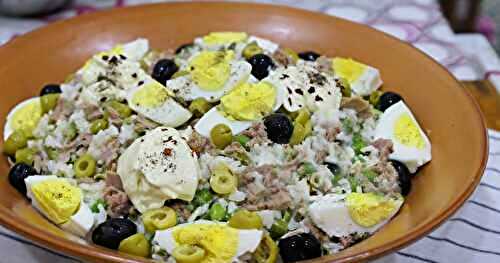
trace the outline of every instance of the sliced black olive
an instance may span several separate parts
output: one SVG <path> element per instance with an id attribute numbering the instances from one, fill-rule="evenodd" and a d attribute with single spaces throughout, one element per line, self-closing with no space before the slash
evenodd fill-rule
<path id="1" fill-rule="evenodd" d="M 284 262 L 293 262 L 310 259 L 316 258 L 322 255 L 321 243 L 315 236 L 309 233 L 304 233 L 295 235 L 279 240 L 279 249 L 281 257 Z"/>
<path id="2" fill-rule="evenodd" d="M 411 183 L 412 176 L 409 170 L 405 164 L 399 161 L 394 160 L 390 160 L 390 161 L 397 172 L 398 173 L 399 185 L 401 189 L 401 193 L 404 197 L 405 196 L 409 194 L 411 190 L 412 182 Z"/>
<path id="3" fill-rule="evenodd" d="M 398 102 L 402 100 L 402 98 L 399 94 L 392 92 L 385 92 L 380 96 L 378 106 L 377 108 L 381 111 L 383 112 L 384 111 L 391 106 Z"/>
<path id="4" fill-rule="evenodd" d="M 24 179 L 32 175 L 36 175 L 37 171 L 31 166 L 23 163 L 18 163 L 11 168 L 9 172 L 8 178 L 11 185 L 24 195 L 26 195 L 27 190 L 25 184 Z"/>
<path id="5" fill-rule="evenodd" d="M 42 89 L 40 93 L 40 96 L 43 96 L 49 94 L 53 94 L 62 93 L 62 91 L 60 87 L 60 85 L 56 84 L 46 84 Z"/>
<path id="6" fill-rule="evenodd" d="M 175 50 L 175 54 L 178 54 L 182 52 L 183 50 L 188 49 L 194 46 L 194 44 L 192 43 L 187 43 L 183 44 L 180 46 Z"/>
<path id="7" fill-rule="evenodd" d="M 328 168 L 333 175 L 338 175 L 340 172 L 340 168 L 337 164 L 333 163 L 326 163 L 327 168 Z"/>
<path id="8" fill-rule="evenodd" d="M 306 51 L 298 54 L 299 58 L 300 58 L 307 61 L 316 61 L 317 58 L 321 55 L 313 51 Z"/>
<path id="9" fill-rule="evenodd" d="M 133 222 L 128 219 L 120 218 L 111 218 L 97 226 L 92 233 L 92 240 L 95 244 L 106 247 L 112 249 L 117 249 L 121 241 L 137 233 L 137 227 Z"/>
<path id="10" fill-rule="evenodd" d="M 258 54 L 249 58 L 247 61 L 252 65 L 252 69 L 251 73 L 256 79 L 260 80 L 268 76 L 269 72 L 270 69 L 274 67 L 274 63 L 272 59 L 268 56 L 264 54 Z"/>
<path id="11" fill-rule="evenodd" d="M 165 85 L 167 80 L 171 78 L 173 74 L 177 72 L 179 68 L 178 67 L 174 61 L 175 60 L 169 59 L 160 59 L 155 65 L 153 69 L 152 76 L 153 78 L 162 84 Z"/>
<path id="12" fill-rule="evenodd" d="M 293 125 L 291 121 L 286 114 L 279 113 L 275 113 L 270 115 L 264 119 L 264 126 L 266 127 L 267 137 L 272 141 L 279 144 L 287 144 L 289 141 L 293 132 Z"/>

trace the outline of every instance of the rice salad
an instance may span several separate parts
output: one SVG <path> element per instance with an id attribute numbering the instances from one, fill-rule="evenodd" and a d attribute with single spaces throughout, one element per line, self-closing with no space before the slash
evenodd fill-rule
<path id="1" fill-rule="evenodd" d="M 383 83 L 378 69 L 349 58 L 329 57 L 310 51 L 299 53 L 271 41 L 242 32 L 212 32 L 174 50 L 159 51 L 151 48 L 147 40 L 142 38 L 96 54 L 61 84 L 46 84 L 38 96 L 21 102 L 10 111 L 5 124 L 3 150 L 12 165 L 8 178 L 13 187 L 26 196 L 40 213 L 59 227 L 94 244 L 163 262 L 294 262 L 336 253 L 365 239 L 381 228 L 399 211 L 411 189 L 411 180 L 420 167 L 431 160 L 431 143 L 402 97 L 396 93 L 379 91 Z"/>

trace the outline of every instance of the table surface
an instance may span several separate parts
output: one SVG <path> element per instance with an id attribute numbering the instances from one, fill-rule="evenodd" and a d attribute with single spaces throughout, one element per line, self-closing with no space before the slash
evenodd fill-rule
<path id="1" fill-rule="evenodd" d="M 500 97 L 497 92 L 500 88 L 500 61 L 487 41 L 479 35 L 454 35 L 440 13 L 437 0 L 377 0 L 377 6 L 370 0 L 251 0 L 251 2 L 263 2 L 289 5 L 334 15 L 369 25 L 411 43 L 434 58 L 450 70 L 463 84 L 465 88 L 478 103 L 484 115 L 488 128 L 500 131 Z M 378 263 L 421 262 L 500 262 L 500 175 L 500 132 L 489 130 L 490 153 L 486 171 L 479 186 L 474 194 L 452 218 L 429 235 L 408 247 L 377 260 Z M 24 19 L 0 17 L 0 44 L 18 35 L 57 20 L 104 8 L 153 2 L 159 2 L 163 0 L 75 0 L 73 5 L 55 14 L 45 17 Z M 0 263 L 65 262 L 79 262 L 57 251 L 51 251 L 0 226 L 0 252 L 3 252 Z"/>

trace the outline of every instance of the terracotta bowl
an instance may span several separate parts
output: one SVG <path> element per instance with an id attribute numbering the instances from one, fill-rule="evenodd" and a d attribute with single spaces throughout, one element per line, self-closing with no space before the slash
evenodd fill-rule
<path id="1" fill-rule="evenodd" d="M 147 37 L 154 48 L 165 49 L 174 48 L 210 31 L 244 31 L 273 40 L 296 50 L 315 50 L 325 55 L 351 57 L 376 67 L 380 70 L 385 83 L 383 89 L 400 92 L 431 139 L 433 148 L 433 160 L 421 170 L 414 180 L 414 187 L 400 213 L 388 224 L 371 238 L 335 255 L 317 259 L 310 262 L 337 262 L 359 261 L 380 256 L 403 247 L 420 238 L 442 223 L 458 209 L 474 190 L 483 172 L 487 157 L 487 138 L 482 116 L 477 106 L 455 78 L 430 58 L 409 45 L 368 27 L 325 15 L 285 7 L 251 4 L 209 3 L 174 3 L 125 8 L 91 14 L 53 24 L 18 38 L 0 48 L 0 85 L 2 93 L 0 97 L 0 119 L 4 120 L 10 108 L 22 100 L 38 94 L 42 85 L 51 82 L 62 82 L 66 76 L 79 68 L 92 54 L 138 37 Z M 145 260 L 88 244 L 83 240 L 61 231 L 36 212 L 30 205 L 7 181 L 8 165 L 5 160 L 0 162 L 0 172 L 4 175 L 0 182 L 0 222 L 5 226 L 41 244 L 57 251 L 92 261 L 131 262 L 141 262 Z"/>

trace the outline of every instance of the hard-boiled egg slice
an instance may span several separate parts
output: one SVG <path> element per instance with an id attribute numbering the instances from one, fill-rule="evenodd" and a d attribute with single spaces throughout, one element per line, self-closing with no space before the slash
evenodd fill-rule
<path id="1" fill-rule="evenodd" d="M 171 97 L 173 95 L 171 91 L 152 78 L 148 78 L 147 82 L 138 87 L 133 88 L 128 92 L 127 100 L 130 108 L 139 113 L 156 122 L 169 127 L 176 127 L 182 125 L 192 117 L 192 113 L 183 107 Z"/>
<path id="2" fill-rule="evenodd" d="M 248 43 L 252 43 L 253 42 L 257 43 L 258 46 L 262 48 L 265 52 L 269 54 L 273 54 L 279 47 L 280 46 L 276 43 L 272 41 L 255 36 L 250 36 L 248 39 Z"/>
<path id="3" fill-rule="evenodd" d="M 232 228 L 223 223 L 199 220 L 192 223 L 183 224 L 169 229 L 157 231 L 154 238 L 154 242 L 156 242 L 171 255 L 175 248 L 183 244 L 196 245 L 204 249 L 206 253 L 205 258 L 201 262 L 205 263 L 212 262 L 234 262 L 240 256 L 246 253 L 251 253 L 256 250 L 262 238 L 263 232 L 259 230 L 245 230 Z"/>
<path id="4" fill-rule="evenodd" d="M 192 201 L 197 188 L 199 177 L 199 169 L 196 157 L 192 152 L 184 139 L 182 139 L 178 131 L 173 128 L 160 127 L 148 132 L 145 136 L 135 140 L 125 151 L 120 157 L 118 161 L 117 172 L 121 179 L 125 191 L 134 205 L 141 213 L 151 209 L 162 207 L 165 201 L 171 199 L 179 199 L 187 201 Z"/>
<path id="5" fill-rule="evenodd" d="M 243 32 L 212 32 L 207 35 L 202 37 L 195 38 L 194 43 L 200 46 L 204 49 L 209 50 L 219 50 L 222 48 L 226 48 L 232 44 L 244 43 L 247 41 L 248 37 L 247 33 Z"/>
<path id="6" fill-rule="evenodd" d="M 332 61 L 332 65 L 335 75 L 348 81 L 353 92 L 361 96 L 365 96 L 369 95 L 374 91 L 380 87 L 383 83 L 380 76 L 380 72 L 375 68 L 358 62 L 351 59 L 339 58 L 334 58 Z"/>
<path id="7" fill-rule="evenodd" d="M 7 116 L 5 125 L 4 126 L 4 142 L 14 131 L 19 130 L 29 132 L 33 131 L 36 127 L 43 114 L 39 97 L 35 97 L 26 100 L 18 104 L 11 110 Z"/>
<path id="8" fill-rule="evenodd" d="M 375 132 L 375 139 L 379 138 L 390 139 L 393 143 L 393 152 L 389 157 L 392 159 L 400 161 L 406 164 L 412 174 L 419 167 L 430 161 L 432 157 L 431 150 L 431 144 L 428 138 L 421 128 L 410 110 L 402 100 L 390 107 L 383 113 L 378 122 Z"/>
<path id="9" fill-rule="evenodd" d="M 27 188 L 27 195 L 31 200 L 34 207 L 50 220 L 64 229 L 83 238 L 88 233 L 94 224 L 94 217 L 90 209 L 83 201 L 81 190 L 77 187 L 71 184 L 68 179 L 63 178 L 59 178 L 55 176 L 30 176 L 25 179 L 25 183 Z"/>
<path id="10" fill-rule="evenodd" d="M 208 62 L 202 66 L 205 70 L 199 73 L 200 77 L 198 81 L 196 77 L 196 69 L 189 74 L 178 77 L 167 81 L 166 86 L 174 91 L 177 96 L 187 101 L 191 101 L 197 98 L 202 98 L 210 102 L 216 102 L 224 95 L 234 88 L 248 80 L 251 72 L 251 65 L 245 61 L 240 61 L 233 60 L 225 62 L 221 62 L 217 65 L 228 63 L 224 66 L 212 66 L 214 62 Z M 206 51 L 194 56 L 196 57 L 205 56 Z M 217 82 L 218 86 L 209 82 Z"/>
<path id="11" fill-rule="evenodd" d="M 284 108 L 290 112 L 294 112 L 304 107 L 306 107 L 313 111 L 320 109 L 318 108 L 339 109 L 341 98 L 340 83 L 331 76 L 318 71 L 311 62 L 299 61 L 296 66 L 292 66 L 279 68 L 269 76 L 266 80 L 278 87 L 286 92 L 286 98 L 283 103 Z"/>
<path id="12" fill-rule="evenodd" d="M 365 194 L 357 193 L 352 193 L 346 196 L 342 195 L 330 194 L 320 197 L 309 206 L 309 215 L 314 224 L 330 236 L 341 237 L 356 233 L 373 233 L 379 229 L 389 221 L 399 210 L 404 201 L 402 197 L 396 200 L 378 196 L 372 193 Z"/>
<path id="13" fill-rule="evenodd" d="M 270 95 L 274 96 L 274 104 L 271 111 L 268 111 L 267 114 L 278 109 L 282 105 L 286 95 L 285 91 L 279 87 L 275 86 L 264 80 L 259 83 L 254 84 L 252 83 L 247 83 L 234 90 L 223 98 L 229 97 L 233 100 L 226 108 L 235 103 L 239 105 L 233 110 L 240 115 L 243 115 L 247 117 L 252 116 L 256 116 L 263 114 L 261 105 L 263 103 L 257 103 L 242 96 L 235 96 L 246 92 L 253 93 L 249 91 L 257 91 L 259 90 L 254 88 L 264 84 L 274 88 L 274 93 Z M 219 110 L 216 106 L 210 110 L 196 123 L 194 127 L 197 132 L 205 137 L 209 137 L 211 129 L 218 124 L 224 124 L 231 128 L 232 134 L 237 134 L 251 127 L 254 122 L 259 120 L 261 117 L 251 120 L 237 120 L 232 116 L 226 112 L 221 112 L 222 110 L 231 111 L 231 109 L 225 109 L 221 103 Z M 240 87 L 243 91 L 239 92 Z M 239 94 L 232 94 L 237 92 Z"/>

